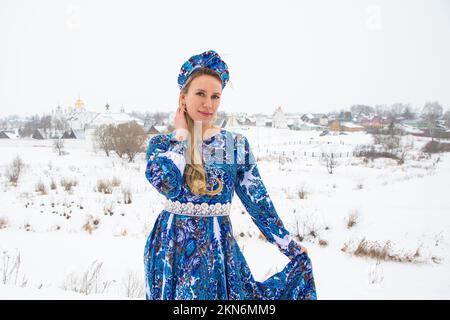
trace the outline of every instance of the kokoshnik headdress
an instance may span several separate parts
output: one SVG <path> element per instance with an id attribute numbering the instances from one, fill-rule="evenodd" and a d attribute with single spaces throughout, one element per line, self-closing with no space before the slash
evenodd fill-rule
<path id="1" fill-rule="evenodd" d="M 195 55 L 190 58 L 183 64 L 179 73 L 178 80 L 178 84 L 181 91 L 185 85 L 187 80 L 192 73 L 196 70 L 202 67 L 210 69 L 214 71 L 220 76 L 222 83 L 222 89 L 225 87 L 229 79 L 229 73 L 228 68 L 226 64 L 216 52 L 212 50 L 208 50 L 200 54 Z"/>

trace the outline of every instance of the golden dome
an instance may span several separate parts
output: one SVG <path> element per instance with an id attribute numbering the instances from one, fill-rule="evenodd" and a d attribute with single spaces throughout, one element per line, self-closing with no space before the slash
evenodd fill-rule
<path id="1" fill-rule="evenodd" d="M 80 109 L 84 108 L 85 105 L 83 101 L 79 98 L 75 101 L 75 109 Z"/>

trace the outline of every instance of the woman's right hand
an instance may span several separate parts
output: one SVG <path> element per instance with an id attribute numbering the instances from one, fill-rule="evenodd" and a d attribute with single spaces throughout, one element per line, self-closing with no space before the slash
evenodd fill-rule
<path id="1" fill-rule="evenodd" d="M 308 254 L 307 249 L 305 247 L 301 246 L 301 253 L 305 253 Z"/>
<path id="2" fill-rule="evenodd" d="M 185 115 L 186 109 L 185 107 L 180 104 L 176 112 L 174 120 L 175 130 L 176 134 L 175 135 L 177 140 L 182 141 L 186 139 L 187 139 L 188 135 L 189 135 L 187 123 Z"/>

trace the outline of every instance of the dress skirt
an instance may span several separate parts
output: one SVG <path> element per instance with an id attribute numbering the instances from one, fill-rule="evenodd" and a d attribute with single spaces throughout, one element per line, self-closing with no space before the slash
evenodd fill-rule
<path id="1" fill-rule="evenodd" d="M 176 214 L 163 210 L 158 216 L 152 229 L 147 239 L 144 251 L 144 259 L 146 291 L 146 299 L 151 300 L 303 300 L 317 300 L 311 261 L 306 253 L 299 254 L 287 264 L 284 269 L 261 282 L 255 280 L 233 234 L 231 222 L 229 216 L 213 216 L 203 217 Z"/>

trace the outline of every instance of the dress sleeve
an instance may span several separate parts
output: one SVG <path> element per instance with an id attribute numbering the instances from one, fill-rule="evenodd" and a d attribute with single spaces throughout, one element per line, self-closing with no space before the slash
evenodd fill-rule
<path id="1" fill-rule="evenodd" d="M 181 142 L 175 139 L 173 134 L 160 134 L 150 139 L 147 151 L 147 163 L 145 175 L 148 180 L 158 191 L 160 193 L 170 199 L 176 198 L 181 191 L 182 183 L 182 179 L 186 163 L 185 155 L 187 147 L 187 139 Z"/>
<path id="2" fill-rule="evenodd" d="M 301 247 L 291 236 L 289 232 L 284 226 L 276 211 L 263 182 L 258 170 L 256 162 L 246 137 L 239 134 L 236 138 L 236 150 L 237 172 L 235 186 L 235 190 L 242 203 L 259 229 L 270 243 L 277 245 L 280 251 L 292 260 L 297 256 L 301 254 Z"/>

